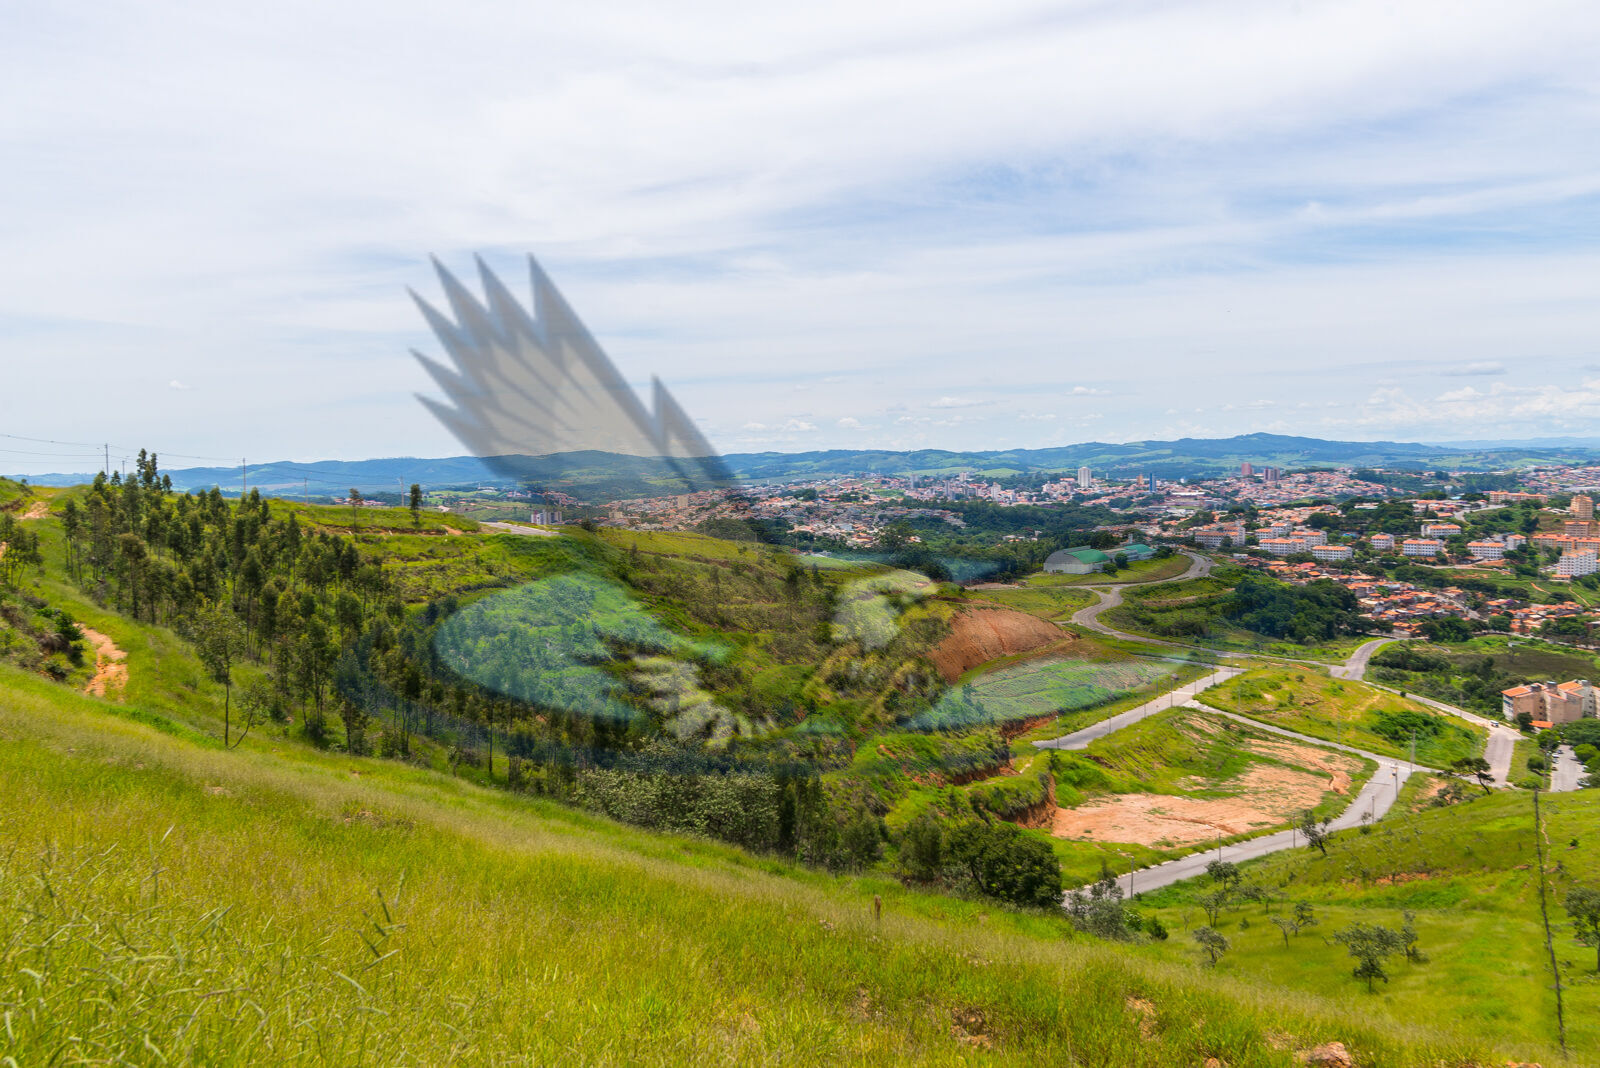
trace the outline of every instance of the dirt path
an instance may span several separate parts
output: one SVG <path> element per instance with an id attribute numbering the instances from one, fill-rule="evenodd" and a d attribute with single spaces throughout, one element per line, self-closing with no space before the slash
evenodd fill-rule
<path id="1" fill-rule="evenodd" d="M 80 629 L 88 642 L 94 647 L 96 655 L 96 667 L 94 675 L 84 689 L 84 693 L 97 697 L 120 696 L 125 689 L 128 677 L 128 668 L 125 662 L 126 652 L 119 649 L 109 637 L 88 627 L 80 625 Z"/>
<path id="2" fill-rule="evenodd" d="M 35 520 L 47 517 L 49 511 L 47 502 L 41 500 L 34 503 L 21 517 L 23 520 Z"/>

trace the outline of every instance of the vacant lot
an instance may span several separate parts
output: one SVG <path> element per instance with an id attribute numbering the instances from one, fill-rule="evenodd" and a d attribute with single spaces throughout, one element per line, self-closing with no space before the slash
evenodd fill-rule
<path id="1" fill-rule="evenodd" d="M 1137 659 L 1088 660 L 1056 656 L 1046 656 L 1003 667 L 947 691 L 935 707 L 912 722 L 915 729 L 945 729 L 956 726 L 1020 723 L 1041 717 L 1053 717 L 1108 702 L 1130 691 L 1174 678 L 1182 665 L 1168 661 Z"/>
<path id="2" fill-rule="evenodd" d="M 1307 808 L 1331 813 L 1342 809 L 1371 771 L 1370 761 L 1271 736 L 1235 721 L 1178 707 L 1094 743 L 1083 752 L 1052 755 L 1060 807 L 1051 830 L 1058 837 L 1174 849 L 1198 843 L 1253 834 L 1294 821 Z"/>
<path id="3" fill-rule="evenodd" d="M 1407 757 L 1414 737 L 1418 762 L 1444 768 L 1457 758 L 1481 754 L 1487 737 L 1484 730 L 1415 702 L 1357 682 L 1333 679 L 1312 668 L 1275 667 L 1252 670 L 1201 694 L 1198 699 L 1205 704 L 1314 737 L 1346 744 L 1385 756 Z"/>

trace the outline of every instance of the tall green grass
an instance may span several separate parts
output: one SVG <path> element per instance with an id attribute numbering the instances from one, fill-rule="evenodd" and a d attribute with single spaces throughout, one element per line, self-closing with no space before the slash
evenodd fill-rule
<path id="1" fill-rule="evenodd" d="M 1489 1059 L 1484 1043 L 1331 1009 L 1316 997 L 1272 994 L 1075 939 L 1061 920 L 903 890 L 887 881 L 839 881 L 694 840 L 659 837 L 398 764 L 265 746 L 223 752 L 155 731 L 42 681 L 0 668 L 0 1044 L 16 1064 L 960 1063 L 1194 1066 L 1214 1057 L 1231 1066 L 1293 1065 L 1295 1050 L 1329 1038 L 1347 1042 L 1364 1065 L 1461 1064 Z M 884 896 L 884 919 L 873 921 L 870 894 Z"/>

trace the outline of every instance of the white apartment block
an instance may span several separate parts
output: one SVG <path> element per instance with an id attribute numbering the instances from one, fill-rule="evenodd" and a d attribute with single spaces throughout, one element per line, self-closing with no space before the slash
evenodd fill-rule
<path id="1" fill-rule="evenodd" d="M 1401 545 L 1402 555 L 1413 557 L 1429 557 L 1436 556 L 1443 552 L 1444 547 L 1442 541 L 1435 539 L 1405 539 Z"/>
<path id="2" fill-rule="evenodd" d="M 1322 531 L 1310 528 L 1301 528 L 1293 531 L 1291 536 L 1302 539 L 1309 545 L 1314 546 L 1327 544 L 1327 535 Z"/>
<path id="3" fill-rule="evenodd" d="M 1600 555 L 1590 548 L 1583 550 L 1570 550 L 1563 552 L 1558 562 L 1556 572 L 1558 576 L 1571 578 L 1595 573 L 1600 570 Z"/>
<path id="4" fill-rule="evenodd" d="M 1473 559 L 1482 560 L 1498 560 L 1502 559 L 1507 545 L 1497 541 L 1471 541 L 1467 546 L 1469 553 Z"/>
<path id="5" fill-rule="evenodd" d="M 1279 556 L 1287 556 L 1307 551 L 1307 546 L 1303 540 L 1296 538 L 1264 538 L 1259 541 L 1259 547 L 1268 553 Z"/>
<path id="6" fill-rule="evenodd" d="M 1384 552 L 1392 552 L 1396 545 L 1395 535 L 1384 533 L 1372 534 L 1368 541 L 1373 551 Z"/>
<path id="7" fill-rule="evenodd" d="M 1450 523 L 1427 522 L 1421 525 L 1421 533 L 1424 538 L 1443 538 L 1456 536 L 1462 533 L 1462 529 L 1458 524 Z"/>
<path id="8" fill-rule="evenodd" d="M 1331 561 L 1348 560 L 1353 557 L 1353 549 L 1347 545 L 1334 545 L 1322 544 L 1312 546 L 1310 551 L 1314 559 L 1321 561 Z"/>

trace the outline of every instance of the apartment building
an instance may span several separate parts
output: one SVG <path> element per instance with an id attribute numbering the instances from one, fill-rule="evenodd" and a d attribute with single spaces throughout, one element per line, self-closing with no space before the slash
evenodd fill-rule
<path id="1" fill-rule="evenodd" d="M 1507 545 L 1499 541 L 1481 541 L 1472 541 L 1467 544 L 1468 553 L 1476 560 L 1502 560 Z"/>
<path id="2" fill-rule="evenodd" d="M 1444 538 L 1456 536 L 1462 533 L 1462 529 L 1460 525 L 1452 523 L 1426 522 L 1421 525 L 1421 533 L 1424 538 Z"/>
<path id="3" fill-rule="evenodd" d="M 1259 547 L 1268 553 L 1279 556 L 1287 556 L 1308 551 L 1308 547 L 1305 541 L 1299 538 L 1264 538 L 1259 541 Z"/>
<path id="4" fill-rule="evenodd" d="M 1369 540 L 1369 545 L 1374 552 L 1392 552 L 1396 546 L 1396 539 L 1394 535 L 1387 533 L 1372 534 Z"/>
<path id="5" fill-rule="evenodd" d="M 1571 549 L 1563 552 L 1557 564 L 1556 574 L 1561 577 L 1572 578 L 1592 574 L 1600 569 L 1600 556 L 1594 549 Z"/>
<path id="6" fill-rule="evenodd" d="M 1535 683 L 1502 690 L 1502 714 L 1505 719 L 1513 721 L 1521 714 L 1527 714 L 1534 722 L 1557 725 L 1596 715 L 1596 692 L 1587 679 L 1581 679 L 1557 684 L 1553 682 Z"/>
<path id="7" fill-rule="evenodd" d="M 1404 556 L 1415 557 L 1430 557 L 1440 555 L 1444 550 L 1443 542 L 1437 539 L 1422 538 L 1412 539 L 1408 538 L 1401 543 L 1401 551 Z"/>
<path id="8" fill-rule="evenodd" d="M 1319 561 L 1333 561 L 1348 560 L 1353 557 L 1353 549 L 1347 545 L 1337 545 L 1321 544 L 1312 546 L 1310 550 L 1313 558 Z"/>

